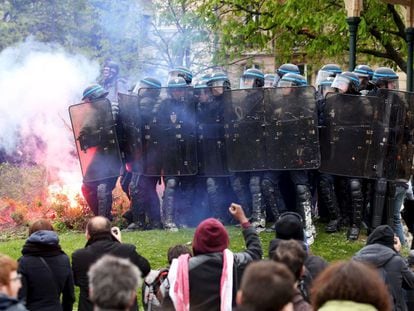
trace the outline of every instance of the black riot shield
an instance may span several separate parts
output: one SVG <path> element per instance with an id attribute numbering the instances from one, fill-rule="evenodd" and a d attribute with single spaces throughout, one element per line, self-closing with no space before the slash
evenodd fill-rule
<path id="1" fill-rule="evenodd" d="M 129 164 L 134 172 L 142 173 L 143 169 L 142 140 L 142 124 L 138 102 L 138 96 L 119 93 L 118 96 L 119 113 L 118 120 L 118 125 L 119 133 L 118 133 L 120 149 L 124 156 L 125 161 Z"/>
<path id="2" fill-rule="evenodd" d="M 189 87 L 181 87 L 177 88 L 162 88 L 160 92 L 159 103 L 155 108 L 151 122 L 145 126 L 145 140 L 144 175 L 153 176 L 168 176 L 193 175 L 197 174 L 196 134 L 195 105 L 193 94 L 193 89 Z"/>
<path id="3" fill-rule="evenodd" d="M 194 94 L 196 102 L 197 136 L 198 175 L 209 177 L 213 177 L 228 176 L 227 161 L 224 136 L 224 109 L 225 105 L 224 98 L 224 90 L 221 88 L 198 88 L 194 90 Z"/>
<path id="4" fill-rule="evenodd" d="M 85 103 L 74 105 L 69 107 L 69 112 L 70 116 L 77 149 L 82 171 L 84 182 L 90 182 L 118 176 L 122 163 L 114 122 L 111 109 L 111 103 L 106 99 L 101 99 L 92 103 Z"/>
<path id="5" fill-rule="evenodd" d="M 317 126 L 317 116 L 315 90 L 311 85 L 304 87 L 293 87 L 266 89 L 265 105 L 266 115 L 266 149 L 269 169 L 276 170 L 317 169 L 320 164 L 319 142 Z"/>
<path id="6" fill-rule="evenodd" d="M 264 114 L 264 89 L 260 88 L 255 88 L 251 89 L 242 89 L 225 92 L 224 96 L 225 108 L 224 112 L 225 130 L 225 137 L 228 167 L 230 171 L 234 172 L 267 170 L 266 151 L 264 140 L 265 131 Z"/>
<path id="7" fill-rule="evenodd" d="M 390 181 L 399 180 L 404 180 L 408 181 L 412 173 L 413 157 L 412 137 L 414 126 L 413 122 L 414 102 L 414 94 L 409 92 L 404 92 L 395 90 L 381 89 L 377 93 L 378 96 L 385 99 L 389 112 L 389 129 L 387 141 L 387 146 L 384 164 L 384 177 Z"/>
<path id="8" fill-rule="evenodd" d="M 383 174 L 383 167 L 388 133 L 389 111 L 384 99 L 379 97 L 336 94 L 327 94 L 325 108 L 326 126 L 320 129 L 321 164 L 320 171 L 325 173 L 350 177 L 371 178 L 380 178 Z"/>

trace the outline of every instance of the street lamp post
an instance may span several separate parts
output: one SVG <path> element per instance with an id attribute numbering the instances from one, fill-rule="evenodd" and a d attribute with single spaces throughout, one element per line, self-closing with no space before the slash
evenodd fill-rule
<path id="1" fill-rule="evenodd" d="M 353 71 L 355 67 L 356 63 L 356 46 L 357 34 L 358 26 L 360 22 L 360 13 L 362 9 L 362 0 L 345 0 L 345 5 L 347 12 L 347 18 L 346 20 L 348 24 L 349 28 L 350 37 L 349 48 L 349 71 Z"/>

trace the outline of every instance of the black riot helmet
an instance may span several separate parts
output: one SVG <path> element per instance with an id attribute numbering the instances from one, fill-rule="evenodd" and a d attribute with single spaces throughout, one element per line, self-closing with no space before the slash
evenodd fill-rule
<path id="1" fill-rule="evenodd" d="M 274 84 L 276 76 L 275 74 L 265 74 L 264 79 L 264 87 L 271 88 L 269 87 L 274 87 Z"/>
<path id="2" fill-rule="evenodd" d="M 144 96 L 151 96 L 158 97 L 160 94 L 162 85 L 160 81 L 157 79 L 150 77 L 145 77 L 138 82 L 133 91 L 133 93 L 138 94 Z M 142 89 L 141 91 L 139 90 Z"/>
<path id="3" fill-rule="evenodd" d="M 170 81 L 173 78 L 177 77 L 181 77 L 186 81 L 187 85 L 190 85 L 192 81 L 193 76 L 191 71 L 187 68 L 183 66 L 178 66 L 169 71 L 168 77 Z"/>
<path id="4" fill-rule="evenodd" d="M 342 72 L 341 68 L 336 64 L 327 64 L 323 66 L 322 67 L 318 72 L 317 77 L 315 83 L 315 88 L 318 88 L 321 81 L 326 80 L 326 78 L 331 77 L 335 77 Z"/>
<path id="5" fill-rule="evenodd" d="M 283 76 L 278 82 L 277 87 L 291 87 L 306 86 L 307 84 L 306 78 L 303 76 L 299 74 L 293 73 L 288 73 L 284 75 Z"/>
<path id="6" fill-rule="evenodd" d="M 286 64 L 282 64 L 276 71 L 277 75 L 278 73 L 279 78 L 283 77 L 284 74 L 291 73 L 300 74 L 300 71 L 298 66 L 294 64 L 288 63 L 284 63 Z"/>
<path id="7" fill-rule="evenodd" d="M 379 68 L 375 70 L 373 76 L 372 80 L 375 85 L 379 88 L 394 89 L 398 90 L 399 88 L 398 80 L 399 78 L 397 74 L 391 68 L 385 67 L 379 67 Z"/>
<path id="8" fill-rule="evenodd" d="M 370 66 L 362 64 L 356 66 L 353 72 L 358 76 L 360 81 L 360 85 L 359 90 L 361 91 L 366 90 L 369 86 L 369 81 L 371 81 L 373 76 L 374 71 L 372 70 Z"/>
<path id="9" fill-rule="evenodd" d="M 264 75 L 262 71 L 258 69 L 252 68 L 251 68 L 244 71 L 240 81 L 240 88 L 242 89 L 246 89 L 263 87 L 264 85 Z"/>
<path id="10" fill-rule="evenodd" d="M 358 76 L 355 73 L 347 71 L 336 76 L 331 86 L 332 88 L 336 88 L 340 93 L 347 94 L 359 94 L 359 86 L 360 84 Z"/>
<path id="11" fill-rule="evenodd" d="M 83 91 L 83 95 L 82 100 L 85 101 L 92 102 L 98 99 L 105 98 L 108 94 L 108 93 L 101 85 L 97 84 L 94 84 L 89 86 Z"/>

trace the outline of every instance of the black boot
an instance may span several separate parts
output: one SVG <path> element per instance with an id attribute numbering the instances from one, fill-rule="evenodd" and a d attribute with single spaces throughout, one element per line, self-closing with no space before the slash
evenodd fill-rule
<path id="1" fill-rule="evenodd" d="M 363 198 L 361 181 L 358 179 L 351 179 L 349 185 L 350 186 L 352 214 L 352 224 L 348 231 L 347 236 L 348 240 L 356 240 L 358 239 L 362 223 L 363 202 Z"/>
<path id="2" fill-rule="evenodd" d="M 320 180 L 320 198 L 323 202 L 328 210 L 329 216 L 329 222 L 325 229 L 326 232 L 331 233 L 337 232 L 340 228 L 340 213 L 334 189 L 334 185 L 327 180 Z"/>

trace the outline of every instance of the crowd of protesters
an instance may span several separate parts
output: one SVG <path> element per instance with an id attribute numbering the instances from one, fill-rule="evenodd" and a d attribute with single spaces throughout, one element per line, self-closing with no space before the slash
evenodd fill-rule
<path id="1" fill-rule="evenodd" d="M 269 243 L 267 259 L 263 255 L 263 248 L 257 232 L 249 221 L 240 205 L 232 203 L 227 211 L 240 226 L 245 243 L 245 251 L 234 253 L 229 249 L 230 243 L 228 232 L 221 222 L 211 217 L 202 221 L 195 230 L 191 249 L 185 245 L 172 245 L 167 254 L 169 266 L 163 269 L 152 270 L 147 259 L 139 254 L 135 245 L 122 242 L 120 231 L 106 217 L 96 216 L 88 221 L 85 234 L 86 246 L 73 252 L 71 262 L 59 243 L 59 237 L 48 220 L 37 220 L 30 225 L 28 237 L 22 249 L 22 255 L 17 261 L 6 255 L 0 255 L 0 310 L 16 311 L 25 310 L 72 310 L 77 299 L 79 311 L 128 310 L 138 310 L 138 305 L 142 304 L 146 310 L 305 310 L 381 310 L 413 310 L 414 273 L 411 268 L 413 258 L 404 259 L 400 254 L 401 244 L 393 229 L 387 225 L 378 226 L 369 236 L 366 245 L 350 260 L 329 264 L 323 258 L 313 255 L 307 247 L 301 215 L 291 212 L 283 213 L 275 223 L 276 237 Z M 137 293 L 142 284 L 142 297 L 138 299 Z M 79 287 L 79 297 L 75 297 L 75 286 Z"/>

